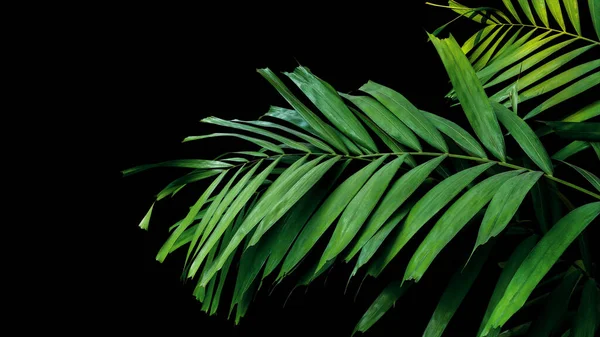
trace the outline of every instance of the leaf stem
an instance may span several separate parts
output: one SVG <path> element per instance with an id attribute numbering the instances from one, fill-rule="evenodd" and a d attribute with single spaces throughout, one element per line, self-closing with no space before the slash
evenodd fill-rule
<path id="1" fill-rule="evenodd" d="M 517 26 L 526 27 L 545 30 L 551 31 L 562 34 L 568 35 L 577 39 L 580 39 L 596 45 L 600 45 L 600 42 L 590 39 L 580 35 L 575 34 L 565 31 L 555 29 L 547 27 L 538 26 L 534 25 L 524 24 L 510 23 L 512 24 L 490 24 L 488 25 L 499 26 Z"/>
<path id="2" fill-rule="evenodd" d="M 358 156 L 363 158 L 368 157 L 380 156 L 388 154 L 389 155 L 397 155 L 406 154 L 415 155 L 436 156 L 440 156 L 445 154 L 452 158 L 468 160 L 482 162 L 493 162 L 501 166 L 507 167 L 512 169 L 519 170 L 521 169 L 529 171 L 534 171 L 527 168 L 504 162 L 495 161 L 490 159 L 484 158 L 473 157 L 469 156 L 452 154 L 446 153 L 424 152 L 396 152 L 394 153 L 387 153 L 367 155 Z M 572 188 L 589 195 L 597 199 L 600 199 L 600 195 L 563 180 L 547 174 L 544 174 L 545 177 L 556 182 Z"/>
<path id="3" fill-rule="evenodd" d="M 451 158 L 487 163 L 492 162 L 505 167 L 516 170 L 520 170 L 535 171 L 530 169 L 509 163 L 496 161 L 486 158 L 475 157 L 455 154 L 434 152 L 393 152 L 389 153 L 384 153 L 361 155 L 357 156 L 333 154 L 329 153 L 307 153 L 310 155 L 318 155 L 341 156 L 345 158 L 357 160 L 367 160 L 372 157 L 380 157 L 386 155 L 401 155 L 406 154 L 418 156 L 431 156 L 435 157 L 445 155 Z M 572 188 L 600 200 L 600 195 L 566 181 L 544 173 L 545 177 L 558 183 Z M 244 165 L 253 164 L 253 163 L 263 159 L 271 159 L 279 157 L 295 155 L 295 156 L 304 155 L 302 154 L 279 154 L 274 156 L 264 157 L 227 168 L 229 170 Z"/>

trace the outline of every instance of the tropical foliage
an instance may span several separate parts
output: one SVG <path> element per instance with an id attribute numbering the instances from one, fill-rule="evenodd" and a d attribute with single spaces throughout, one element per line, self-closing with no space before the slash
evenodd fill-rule
<path id="1" fill-rule="evenodd" d="M 600 44 L 600 1 L 503 0 L 507 11 L 486 7 L 472 9 L 450 0 L 448 8 L 484 26 L 461 45 L 452 37 L 440 38 L 447 25 L 428 35 L 446 69 L 453 88 L 447 97 L 455 101 L 467 118 L 470 130 L 436 114 L 417 109 L 406 96 L 371 80 L 352 95 L 339 92 L 304 66 L 284 74 L 306 97 L 299 97 L 270 69 L 257 70 L 287 101 L 291 108 L 273 107 L 260 120 L 250 121 L 204 118 L 202 122 L 227 127 L 227 132 L 187 137 L 184 141 L 198 141 L 212 137 L 238 137 L 254 145 L 247 151 L 226 153 L 212 160 L 189 159 L 140 166 L 124 171 L 125 176 L 159 166 L 193 169 L 158 192 L 157 201 L 173 195 L 183 188 L 203 180 L 210 182 L 182 220 L 176 223 L 156 258 L 161 262 L 176 249 L 185 249 L 184 277 L 198 281 L 193 293 L 210 315 L 218 312 L 227 277 L 236 279 L 228 312 L 235 311 L 236 323 L 246 312 L 257 289 L 265 282 L 277 283 L 297 270 L 299 265 L 310 263 L 309 271 L 299 277 L 299 285 L 308 285 L 336 262 L 356 265 L 350 277 L 360 274 L 377 277 L 418 232 L 428 231 L 398 279 L 385 288 L 354 329 L 365 332 L 424 275 L 438 255 L 468 225 L 479 227 L 470 258 L 453 275 L 432 316 L 423 336 L 440 336 L 494 250 L 508 250 L 503 238 L 517 236 L 520 243 L 500 265 L 502 270 L 480 325 L 477 336 L 511 336 L 527 332 L 533 336 L 593 336 L 600 323 L 600 295 L 585 230 L 600 214 L 600 180 L 594 173 L 568 162 L 570 156 L 585 150 L 600 160 L 600 124 L 591 120 L 600 114 L 600 100 L 570 112 L 564 101 L 574 102 L 585 90 L 596 90 L 600 80 L 598 51 Z M 509 321 L 513 315 L 540 296 L 548 299 L 535 320 L 515 326 Z M 577 185 L 553 173 L 560 164 L 585 178 L 586 185 Z M 553 133 L 568 143 L 553 153 L 543 139 Z M 567 249 L 578 249 L 576 258 L 557 266 Z M 152 206 L 139 225 L 147 230 L 152 212 Z M 580 204 L 574 205 L 565 193 L 578 193 Z M 590 18 L 594 31 L 584 31 L 582 22 Z M 534 211 L 523 211 L 529 197 Z M 568 303 L 578 303 L 574 312 L 568 312 Z M 600 168 L 595 158 L 589 167 Z M 326 242 L 322 250 L 316 242 Z"/>

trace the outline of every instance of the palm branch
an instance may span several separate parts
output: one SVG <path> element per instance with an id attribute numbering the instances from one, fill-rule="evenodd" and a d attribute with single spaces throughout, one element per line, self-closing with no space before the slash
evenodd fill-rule
<path id="1" fill-rule="evenodd" d="M 355 330 L 364 332 L 425 274 L 436 257 L 469 223 L 480 227 L 470 255 L 452 277 L 423 335 L 440 336 L 493 251 L 505 235 L 517 235 L 521 242 L 506 261 L 478 331 L 478 336 L 497 336 L 513 315 L 536 300 L 530 296 L 555 279 L 561 283 L 545 295 L 551 300 L 539 319 L 504 331 L 510 335 L 518 329 L 544 333 L 554 330 L 577 284 L 584 284 L 581 301 L 569 331 L 578 336 L 594 330 L 600 318 L 595 310 L 600 302 L 592 258 L 586 247 L 585 229 L 600 213 L 600 180 L 595 174 L 565 161 L 573 153 L 591 148 L 600 156 L 598 123 L 582 122 L 598 115 L 598 101 L 560 121 L 551 121 L 535 131 L 527 120 L 597 84 L 599 72 L 581 74 L 584 78 L 562 90 L 557 86 L 544 92 L 552 96 L 521 118 L 516 105 L 543 94 L 522 83 L 541 81 L 565 81 L 569 76 L 539 70 L 565 65 L 567 61 L 546 60 L 549 55 L 576 42 L 586 44 L 584 52 L 598 46 L 598 41 L 582 37 L 575 1 L 565 1 L 575 34 L 549 28 L 544 2 L 534 1 L 536 12 L 544 26 L 510 22 L 509 16 L 491 8 L 470 9 L 451 1 L 450 8 L 487 25 L 461 47 L 453 37 L 443 39 L 429 35 L 443 63 L 454 88 L 450 96 L 458 101 L 472 131 L 436 114 L 420 110 L 401 94 L 385 86 L 371 81 L 362 86 L 359 94 L 342 94 L 302 65 L 286 75 L 320 113 L 304 102 L 270 69 L 257 70 L 283 97 L 292 108 L 273 107 L 259 120 L 251 121 L 204 118 L 201 122 L 219 125 L 228 131 L 186 138 L 184 142 L 216 137 L 237 137 L 255 145 L 245 151 L 226 153 L 212 160 L 177 160 L 142 166 L 122 171 L 127 175 L 158 167 L 175 167 L 192 170 L 157 193 L 158 201 L 202 180 L 209 182 L 185 217 L 170 228 L 171 234 L 156 256 L 161 262 L 175 250 L 186 249 L 183 277 L 197 281 L 194 294 L 206 312 L 216 314 L 227 277 L 235 274 L 236 281 L 228 311 L 235 312 L 236 323 L 244 316 L 257 290 L 266 282 L 278 283 L 298 271 L 301 264 L 308 264 L 308 271 L 300 276 L 298 285 L 307 285 L 337 263 L 355 263 L 351 278 L 360 273 L 377 278 L 388 265 L 429 222 L 435 222 L 406 265 L 402 278 L 387 286 L 359 322 Z M 540 138 L 553 132 L 574 142 L 551 157 Z M 564 163 L 583 176 L 589 184 L 582 187 L 554 175 L 555 167 Z M 581 251 L 581 259 L 553 269 L 562 255 L 576 241 Z M 536 218 L 533 222 L 519 222 L 522 205 L 528 194 L 533 198 Z M 586 204 L 575 206 L 564 195 L 565 190 L 580 193 Z M 510 99 L 505 89 L 490 94 L 491 87 L 509 80 Z M 556 7 L 558 1 L 548 1 L 548 8 L 562 26 Z M 531 21 L 534 15 L 526 1 L 518 1 Z M 139 225 L 148 229 L 153 205 Z M 589 1 L 591 9 L 597 11 L 599 1 Z M 570 211 L 562 213 L 557 204 L 564 204 Z M 524 30 L 543 31 L 539 37 Z M 567 43 L 558 42 L 562 37 L 574 40 Z M 519 71 L 531 71 L 518 79 Z M 515 29 L 508 41 L 502 39 Z M 517 15 L 507 0 L 511 14 Z M 316 242 L 326 242 L 324 250 Z"/>

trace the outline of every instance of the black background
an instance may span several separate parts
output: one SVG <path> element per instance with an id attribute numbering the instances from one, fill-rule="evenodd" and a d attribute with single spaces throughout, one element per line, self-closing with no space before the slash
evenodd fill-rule
<path id="1" fill-rule="evenodd" d="M 111 230 L 109 269 L 104 277 L 111 288 L 110 304 L 103 313 L 103 322 L 137 334 L 167 331 L 171 334 L 186 333 L 203 336 L 306 335 L 348 336 L 366 309 L 389 280 L 400 278 L 402 268 L 386 272 L 381 280 L 366 280 L 355 303 L 353 297 L 360 279 L 354 281 L 344 296 L 344 287 L 351 268 L 336 265 L 326 281 L 321 277 L 307 289 L 296 289 L 284 309 L 281 307 L 294 283 L 281 284 L 269 297 L 267 286 L 262 289 L 239 326 L 227 319 L 225 309 L 213 318 L 200 311 L 201 304 L 192 297 L 193 284 L 183 284 L 179 278 L 183 260 L 181 255 L 170 256 L 162 265 L 155 261 L 154 256 L 166 238 L 168 226 L 181 217 L 196 189 L 156 205 L 149 232 L 141 231 L 137 225 L 153 201 L 153 196 L 178 173 L 170 170 L 158 170 L 123 179 L 119 171 L 132 166 L 179 158 L 212 158 L 225 151 L 242 149 L 243 144 L 221 138 L 182 144 L 181 140 L 187 135 L 207 134 L 218 129 L 198 122 L 201 118 L 212 115 L 227 119 L 255 119 L 266 112 L 270 105 L 288 106 L 284 100 L 255 70 L 267 66 L 276 72 L 291 71 L 300 63 L 342 92 L 351 92 L 371 79 L 399 91 L 420 108 L 447 116 L 453 114 L 443 97 L 450 87 L 444 68 L 426 34 L 455 17 L 449 10 L 427 6 L 421 1 L 386 2 L 367 2 L 313 5 L 302 3 L 240 5 L 224 3 L 193 7 L 159 4 L 119 10 L 100 27 L 110 32 L 104 42 L 109 48 L 97 51 L 101 61 L 96 64 L 99 78 L 106 84 L 101 89 L 103 113 L 111 121 L 104 136 L 112 148 L 108 154 L 115 165 L 110 170 L 111 180 L 118 185 L 113 205 L 117 213 L 106 225 Z M 420 336 L 453 270 L 443 268 L 453 254 L 441 255 L 435 263 L 436 271 L 428 274 L 396 307 L 369 331 L 370 336 Z M 478 296 L 491 292 L 492 282 L 477 282 L 448 329 L 448 337 L 474 333 L 486 305 Z M 450 27 L 460 42 L 474 32 L 478 25 L 463 19 Z M 482 274 L 494 281 L 500 270 L 487 265 Z M 473 237 L 467 236 L 463 242 L 472 244 Z M 463 1 L 469 6 L 477 1 Z"/>

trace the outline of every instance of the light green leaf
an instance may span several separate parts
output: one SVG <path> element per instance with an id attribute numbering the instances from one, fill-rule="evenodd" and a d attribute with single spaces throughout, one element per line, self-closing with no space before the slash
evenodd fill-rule
<path id="1" fill-rule="evenodd" d="M 523 150 L 534 163 L 543 170 L 546 174 L 551 175 L 553 174 L 553 168 L 551 160 L 541 142 L 529 125 L 525 122 L 515 113 L 498 103 L 491 101 L 495 114 L 503 125 L 511 134 Z"/>
<path id="2" fill-rule="evenodd" d="M 154 205 L 154 203 L 153 203 L 148 211 L 141 221 L 138 226 L 142 229 L 144 230 L 148 230 L 149 223 L 152 213 Z"/>
<path id="3" fill-rule="evenodd" d="M 209 138 L 225 136 L 240 138 L 256 144 L 264 148 L 277 153 L 282 154 L 284 153 L 282 149 L 278 146 L 270 142 L 260 139 L 239 134 L 231 133 L 213 133 L 213 134 L 197 136 L 191 136 L 187 137 L 182 141 L 185 142 L 199 140 Z"/>
<path id="4" fill-rule="evenodd" d="M 393 242 L 388 246 L 383 259 L 376 261 L 379 263 L 371 265 L 370 275 L 378 275 L 383 269 L 425 223 L 429 220 L 479 175 L 496 163 L 492 162 L 479 165 L 462 171 L 455 174 L 444 180 L 434 187 L 417 202 L 409 214 L 400 232 L 397 237 L 393 238 Z"/>
<path id="5" fill-rule="evenodd" d="M 470 123 L 478 137 L 486 148 L 498 159 L 505 161 L 504 139 L 499 125 L 490 103 L 481 84 L 477 78 L 473 69 L 452 36 L 447 39 L 441 40 L 431 35 L 429 35 L 445 66 L 463 109 Z"/>
<path id="6" fill-rule="evenodd" d="M 503 43 L 501 47 L 496 54 L 492 57 L 492 61 L 493 61 L 498 58 L 503 56 L 505 52 L 511 48 L 513 48 L 516 43 L 515 42 L 515 41 L 523 29 L 523 27 L 520 27 L 507 41 Z M 511 28 L 513 27 L 509 27 L 509 31 Z"/>
<path id="7" fill-rule="evenodd" d="M 567 311 L 571 295 L 581 276 L 580 272 L 575 267 L 571 267 L 562 281 L 550 294 L 546 302 L 544 307 L 539 314 L 536 320 L 533 322 L 528 331 L 528 336 L 541 337 L 549 337 L 555 331 L 563 316 Z"/>
<path id="8" fill-rule="evenodd" d="M 418 283 L 425 272 L 433 261 L 442 250 L 458 233 L 492 198 L 496 192 L 506 181 L 522 172 L 520 171 L 509 171 L 495 175 L 484 180 L 471 188 L 452 205 L 436 223 L 416 250 L 408 264 L 404 276 L 404 280 L 413 280 Z"/>
<path id="9" fill-rule="evenodd" d="M 390 111 L 401 121 L 425 141 L 434 147 L 444 152 L 448 151 L 447 146 L 442 136 L 438 131 L 423 115 L 420 111 L 401 94 L 391 89 L 370 81 L 358 89 L 373 96 Z"/>
<path id="10" fill-rule="evenodd" d="M 506 289 L 518 268 L 534 246 L 538 240 L 538 236 L 534 235 L 521 242 L 513 252 L 506 263 L 497 282 L 489 302 L 483 319 L 476 336 L 479 337 L 484 337 L 483 331 L 484 327 L 488 324 L 490 316 L 504 294 Z M 497 336 L 500 332 L 500 328 L 491 329 L 487 336 Z"/>
<path id="11" fill-rule="evenodd" d="M 338 155 L 323 163 L 316 166 L 297 178 L 291 175 L 293 184 L 288 190 L 285 189 L 277 193 L 273 193 L 272 199 L 267 199 L 267 195 L 265 192 L 264 214 L 266 214 L 258 226 L 249 242 L 249 246 L 255 245 L 260 239 L 262 235 L 266 232 L 303 196 L 323 177 L 340 158 Z"/>
<path id="12" fill-rule="evenodd" d="M 509 222 L 516 213 L 528 192 L 543 174 L 540 172 L 528 172 L 512 178 L 504 184 L 493 197 L 482 221 L 478 234 L 475 246 L 473 250 L 474 252 L 478 246 L 485 244 L 491 237 L 497 236 L 507 226 Z"/>
<path id="13" fill-rule="evenodd" d="M 465 55 L 469 53 L 475 46 L 479 45 L 494 28 L 497 28 L 493 25 L 488 25 L 483 28 L 470 37 L 462 46 L 461 49 Z"/>
<path id="14" fill-rule="evenodd" d="M 568 165 L 572 168 L 574 169 L 593 185 L 600 193 L 600 179 L 592 173 L 584 169 L 564 161 L 560 161 Z"/>
<path id="15" fill-rule="evenodd" d="M 566 27 L 565 25 L 559 0 L 546 0 L 546 2 L 551 13 L 562 29 L 564 31 L 566 31 Z"/>
<path id="16" fill-rule="evenodd" d="M 556 52 L 563 49 L 563 48 L 576 41 L 578 39 L 570 39 L 547 48 L 541 51 L 536 53 L 525 60 L 519 63 L 508 69 L 489 82 L 484 85 L 484 88 L 487 88 L 504 81 L 515 76 L 517 76 L 531 68 L 540 65 L 541 61 L 542 61 Z M 517 89 L 524 88 L 523 84 L 517 84 Z"/>
<path id="17" fill-rule="evenodd" d="M 276 89 L 300 115 L 317 135 L 318 136 L 329 144 L 333 146 L 344 154 L 348 154 L 348 150 L 334 131 L 334 128 L 327 124 L 311 111 L 299 100 L 291 92 L 279 78 L 268 68 L 266 68 L 257 70 L 268 82 L 276 88 Z"/>
<path id="18" fill-rule="evenodd" d="M 519 3 L 522 9 L 526 16 L 533 25 L 535 26 L 536 24 L 533 14 L 529 5 L 528 0 L 518 0 Z"/>
<path id="19" fill-rule="evenodd" d="M 431 113 L 421 110 L 421 111 L 430 121 L 436 128 L 454 141 L 464 150 L 471 155 L 487 159 L 485 152 L 479 143 L 464 129 L 455 123 L 449 120 Z"/>
<path id="20" fill-rule="evenodd" d="M 544 111 L 577 95 L 599 84 L 600 84 L 600 72 L 596 72 L 578 81 L 564 89 L 548 99 L 532 110 L 523 118 L 526 119 L 533 117 Z M 600 66 L 600 60 L 596 60 L 589 63 L 595 63 L 594 68 Z M 574 71 L 576 68 L 572 68 L 568 72 Z M 579 71 L 583 68 L 576 67 Z M 567 77 L 564 73 L 560 75 Z M 583 65 L 589 65 L 587 63 Z M 526 93 L 522 94 L 526 96 Z M 575 73 L 579 74 L 579 72 Z"/>
<path id="21" fill-rule="evenodd" d="M 231 121 L 224 120 L 216 117 L 208 117 L 201 120 L 201 122 L 206 123 L 218 125 L 230 128 L 238 129 L 250 132 L 273 139 L 294 149 L 305 152 L 310 152 L 309 148 L 302 144 L 280 135 L 266 130 L 264 129 L 239 123 L 240 121 L 237 120 Z"/>
<path id="22" fill-rule="evenodd" d="M 149 164 L 137 166 L 129 169 L 123 170 L 122 173 L 124 176 L 128 176 L 137 173 L 150 169 L 160 167 L 177 167 L 184 168 L 205 169 L 209 169 L 228 168 L 233 166 L 232 164 L 224 163 L 225 162 L 207 160 L 191 159 L 185 159 L 181 160 L 174 160 L 153 164 Z"/>
<path id="23" fill-rule="evenodd" d="M 557 152 L 553 155 L 552 154 L 552 159 L 559 160 L 564 160 L 573 155 L 590 147 L 590 143 L 589 142 L 581 141 L 574 141 L 569 144 Z"/>
<path id="24" fill-rule="evenodd" d="M 597 36 L 600 41 L 600 0 L 588 0 L 588 4 L 589 10 L 594 28 Z"/>
<path id="25" fill-rule="evenodd" d="M 325 82 L 315 76 L 306 67 L 297 67 L 293 73 L 285 73 L 302 91 L 327 118 L 340 131 L 351 140 L 373 152 L 377 152 L 377 147 L 366 130 L 354 115 L 353 115 L 333 88 Z"/>
<path id="26" fill-rule="evenodd" d="M 515 18 L 519 23 L 522 23 L 519 17 L 515 8 L 512 3 L 512 0 L 502 0 L 502 1 L 509 11 Z"/>
<path id="27" fill-rule="evenodd" d="M 516 83 L 517 87 L 517 92 L 523 90 L 544 77 L 593 47 L 593 45 L 589 45 L 571 51 L 543 64 L 519 79 Z M 585 73 L 592 70 L 585 70 L 586 66 L 582 67 L 576 66 L 574 71 L 566 71 L 544 82 L 544 85 L 536 86 L 536 90 L 530 90 L 519 97 L 521 101 L 536 97 L 549 91 L 548 88 L 552 90 L 570 81 L 574 78 L 578 77 Z M 502 102 L 507 98 L 506 91 L 510 86 L 496 93 L 490 98 L 498 102 Z"/>
<path id="28" fill-rule="evenodd" d="M 562 120 L 564 122 L 582 122 L 590 119 L 597 116 L 600 116 L 600 99 L 588 105 Z"/>
<path id="29" fill-rule="evenodd" d="M 401 285 L 399 281 L 392 281 L 381 293 L 370 306 L 356 326 L 352 334 L 353 336 L 357 331 L 361 332 L 365 332 L 385 314 L 406 291 L 410 288 L 411 284 Z"/>
<path id="30" fill-rule="evenodd" d="M 348 204 L 375 171 L 383 162 L 388 156 L 383 156 L 377 160 L 371 163 L 347 179 L 333 191 L 311 218 L 296 240 L 284 262 L 278 278 L 287 274 L 292 270 L 309 251 L 317 241 L 342 212 Z"/>
<path id="31" fill-rule="evenodd" d="M 600 123 L 582 122 L 556 122 L 544 122 L 554 130 L 561 138 L 575 140 L 583 140 L 587 141 L 596 142 L 600 141 Z"/>
<path id="32" fill-rule="evenodd" d="M 441 337 L 448 324 L 462 302 L 481 270 L 491 250 L 492 244 L 484 246 L 482 250 L 478 251 L 464 269 L 460 269 L 453 275 L 440 300 L 423 334 L 423 337 Z"/>
<path id="33" fill-rule="evenodd" d="M 536 13 L 537 13 L 540 19 L 546 27 L 550 28 L 549 27 L 548 15 L 547 14 L 545 0 L 532 0 L 532 3 Z"/>
<path id="34" fill-rule="evenodd" d="M 330 153 L 335 154 L 335 151 L 325 143 L 318 139 L 301 132 L 282 126 L 278 124 L 269 122 L 261 121 L 239 121 L 240 122 L 246 123 L 263 127 L 275 128 L 289 133 L 294 135 L 301 139 L 326 152 Z M 237 121 L 239 120 L 235 120 L 233 121 Z"/>
<path id="35" fill-rule="evenodd" d="M 578 0 L 564 0 L 563 4 L 564 4 L 566 10 L 569 18 L 572 24 L 577 32 L 577 34 L 581 36 L 581 31 L 579 14 L 578 5 Z"/>
<path id="36" fill-rule="evenodd" d="M 492 23 L 500 23 L 499 20 L 490 13 L 491 8 L 487 7 L 470 8 L 452 0 L 448 1 L 451 9 L 455 12 L 476 22 L 481 23 L 487 24 Z"/>
<path id="37" fill-rule="evenodd" d="M 573 323 L 573 330 L 571 334 L 572 337 L 590 337 L 597 336 L 595 333 L 600 325 L 600 294 L 595 281 L 590 278 L 587 281 L 582 292 L 579 307 Z"/>
<path id="38" fill-rule="evenodd" d="M 417 138 L 412 131 L 384 106 L 382 104 L 370 97 L 364 96 L 354 96 L 343 94 L 339 94 L 343 97 L 349 100 L 362 110 L 375 124 L 396 141 L 418 151 L 422 151 L 422 149 Z"/>
<path id="39" fill-rule="evenodd" d="M 483 55 L 478 61 L 474 64 L 473 65 L 474 70 L 477 71 L 481 69 L 485 66 L 487 65 L 495 51 L 503 40 L 510 29 L 507 29 Z"/>
<path id="40" fill-rule="evenodd" d="M 518 269 L 483 330 L 485 336 L 492 328 L 499 327 L 505 324 L 508 319 L 522 307 L 533 290 L 575 238 L 586 228 L 588 224 L 600 214 L 600 201 L 584 205 L 572 211 L 555 224 L 533 249 Z"/>
<path id="41" fill-rule="evenodd" d="M 477 72 L 477 76 L 481 81 L 482 85 L 486 83 L 497 73 L 506 67 L 516 63 L 525 57 L 539 49 L 556 38 L 560 37 L 560 34 L 555 34 L 548 36 L 550 33 L 549 31 L 530 39 L 526 35 L 522 38 L 524 43 L 521 46 L 520 43 L 516 43 L 504 53 L 505 55 L 494 60 L 494 62 Z M 528 33 L 529 34 L 533 33 L 533 30 Z M 523 39 L 527 37 L 528 40 Z"/>
<path id="42" fill-rule="evenodd" d="M 500 25 L 497 29 L 480 44 L 477 47 L 473 52 L 468 58 L 469 62 L 473 63 L 482 55 L 485 50 L 487 50 L 490 43 L 494 41 L 497 34 L 499 34 L 502 29 Z"/>
<path id="43" fill-rule="evenodd" d="M 350 243 L 367 219 L 386 190 L 390 182 L 400 167 L 404 160 L 404 154 L 396 159 L 379 169 L 364 185 L 348 205 L 342 214 L 339 220 L 327 246 L 317 266 L 317 272 L 328 261 L 334 258 Z"/>
<path id="44" fill-rule="evenodd" d="M 349 253 L 345 259 L 346 262 L 349 262 L 363 246 L 381 227 L 404 202 L 408 199 L 433 171 L 447 156 L 444 155 L 430 160 L 409 171 L 403 175 L 391 186 L 383 199 L 363 228 Z"/>

